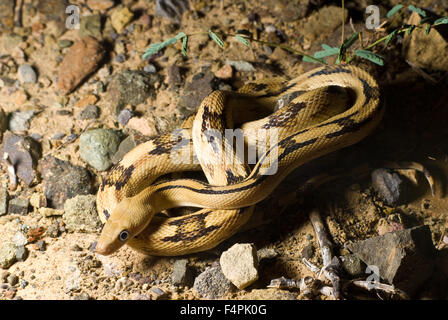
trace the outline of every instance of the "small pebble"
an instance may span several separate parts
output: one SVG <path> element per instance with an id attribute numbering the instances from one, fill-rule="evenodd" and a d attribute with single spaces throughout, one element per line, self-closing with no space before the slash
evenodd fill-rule
<path id="1" fill-rule="evenodd" d="M 61 140 L 67 135 L 64 133 L 57 133 L 50 139 L 53 140 Z"/>
<path id="2" fill-rule="evenodd" d="M 73 41 L 65 39 L 63 39 L 58 41 L 58 45 L 62 50 L 62 48 L 66 48 L 71 46 L 73 45 Z"/>
<path id="3" fill-rule="evenodd" d="M 123 109 L 120 113 L 117 118 L 120 124 L 124 126 L 128 123 L 128 122 L 134 115 L 132 111 L 128 109 Z"/>
<path id="4" fill-rule="evenodd" d="M 126 59 L 126 58 L 124 54 L 119 54 L 115 56 L 114 61 L 118 63 L 122 63 L 127 60 Z"/>
<path id="5" fill-rule="evenodd" d="M 33 68 L 33 67 L 28 64 L 22 64 L 18 69 L 18 78 L 21 83 L 36 83 L 37 81 L 37 77 L 36 73 Z"/>
<path id="6" fill-rule="evenodd" d="M 276 32 L 276 28 L 272 25 L 268 25 L 265 29 L 266 32 L 268 33 L 272 33 Z"/>
<path id="7" fill-rule="evenodd" d="M 26 280 L 22 279 L 21 281 L 20 279 L 20 288 L 24 289 L 22 288 L 24 288 L 29 284 Z"/>
<path id="8" fill-rule="evenodd" d="M 7 278 L 7 283 L 12 286 L 15 286 L 18 282 L 19 278 L 14 274 L 10 274 Z"/>
<path id="9" fill-rule="evenodd" d="M 44 240 L 41 240 L 37 242 L 37 244 L 39 251 L 45 251 L 46 249 L 46 244 Z"/>
<path id="10" fill-rule="evenodd" d="M 256 71 L 252 64 L 246 61 L 241 61 L 243 60 L 238 61 L 226 60 L 226 64 L 231 66 L 235 68 L 237 71 L 246 72 L 254 72 Z"/>
<path id="11" fill-rule="evenodd" d="M 77 118 L 81 120 L 85 120 L 96 119 L 99 117 L 100 113 L 100 109 L 95 105 L 88 105 L 78 114 Z"/>
<path id="12" fill-rule="evenodd" d="M 143 69 L 144 72 L 151 73 L 156 73 L 157 71 L 154 65 L 150 64 L 147 64 Z"/>

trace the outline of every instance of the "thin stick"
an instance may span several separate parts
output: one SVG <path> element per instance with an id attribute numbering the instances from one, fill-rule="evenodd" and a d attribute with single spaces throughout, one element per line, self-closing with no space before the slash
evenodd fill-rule
<path id="1" fill-rule="evenodd" d="M 345 2 L 346 1 L 342 0 L 342 18 L 341 16 L 342 22 L 342 28 L 341 43 L 341 47 L 344 42 L 345 34 L 345 25 L 344 14 L 345 6 Z"/>
<path id="2" fill-rule="evenodd" d="M 373 283 L 368 281 L 358 280 L 349 281 L 346 285 L 352 284 L 361 288 L 365 289 L 369 291 L 374 290 L 381 291 L 386 293 L 393 294 L 397 295 L 404 299 L 409 299 L 409 296 L 403 291 L 391 285 L 380 283 Z"/>
<path id="3" fill-rule="evenodd" d="M 318 210 L 314 208 L 310 213 L 309 217 L 315 231 L 318 242 L 320 247 L 324 265 L 322 270 L 325 276 L 332 282 L 333 286 L 333 294 L 336 299 L 338 299 L 340 295 L 341 289 L 341 281 L 339 276 L 336 271 L 339 262 L 337 258 L 332 256 L 332 251 L 333 245 L 328 236 Z"/>

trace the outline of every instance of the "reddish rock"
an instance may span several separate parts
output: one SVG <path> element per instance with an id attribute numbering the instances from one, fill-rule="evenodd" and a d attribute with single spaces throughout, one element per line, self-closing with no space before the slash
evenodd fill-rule
<path id="1" fill-rule="evenodd" d="M 215 74 L 216 77 L 222 79 L 231 79 L 233 76 L 233 71 L 232 66 L 229 65 L 225 65 L 219 69 Z"/>
<path id="2" fill-rule="evenodd" d="M 97 69 L 105 54 L 104 48 L 98 40 L 90 36 L 86 36 L 75 42 L 66 55 L 59 68 L 58 81 L 58 87 L 63 93 L 67 94 L 71 92 L 89 75 Z"/>

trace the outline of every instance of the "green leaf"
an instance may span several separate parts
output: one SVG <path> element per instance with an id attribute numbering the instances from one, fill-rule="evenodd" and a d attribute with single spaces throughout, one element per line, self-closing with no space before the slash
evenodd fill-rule
<path id="1" fill-rule="evenodd" d="M 339 47 L 332 47 L 328 45 L 324 44 L 321 45 L 324 50 L 315 52 L 313 55 L 313 57 L 320 59 L 321 58 L 329 56 L 338 54 L 339 52 Z"/>
<path id="2" fill-rule="evenodd" d="M 427 25 L 425 32 L 426 36 L 427 35 L 430 33 L 431 29 L 431 25 Z"/>
<path id="3" fill-rule="evenodd" d="M 434 21 L 434 25 L 448 24 L 448 17 L 442 17 L 444 18 L 440 18 Z"/>
<path id="4" fill-rule="evenodd" d="M 176 37 L 168 39 L 167 40 L 161 43 L 155 43 L 150 45 L 146 50 L 142 57 L 142 59 L 146 59 L 150 56 L 156 53 L 165 47 L 171 44 L 173 44 L 177 41 Z"/>
<path id="5" fill-rule="evenodd" d="M 222 39 L 215 33 L 213 31 L 209 30 L 209 34 L 212 39 L 222 48 L 224 48 L 224 43 Z"/>
<path id="6" fill-rule="evenodd" d="M 387 18 L 389 18 L 396 14 L 399 11 L 403 8 L 403 5 L 401 4 L 399 4 L 395 6 L 386 14 Z"/>
<path id="7" fill-rule="evenodd" d="M 394 30 L 392 33 L 391 32 L 388 36 L 385 41 L 385 43 L 386 47 L 387 47 L 390 41 L 391 41 L 398 31 L 398 29 Z"/>
<path id="8" fill-rule="evenodd" d="M 343 46 L 346 50 L 347 49 L 351 46 L 352 46 L 354 42 L 358 39 L 359 33 L 360 32 L 355 32 L 357 33 L 354 33 L 351 37 L 344 41 Z"/>
<path id="9" fill-rule="evenodd" d="M 315 58 L 313 59 L 307 56 L 303 56 L 302 61 L 307 62 L 316 63 L 320 63 L 318 62 L 319 61 L 322 63 L 326 64 L 325 60 L 317 58 Z M 315 61 L 317 60 L 318 60 L 318 61 Z"/>
<path id="10" fill-rule="evenodd" d="M 422 17 L 426 17 L 426 12 L 423 10 L 412 5 L 409 5 L 408 8 L 409 10 L 417 13 Z"/>
<path id="11" fill-rule="evenodd" d="M 361 49 L 355 51 L 355 55 L 368 60 L 372 62 L 381 66 L 385 65 L 384 64 L 384 61 L 382 57 L 370 51 L 366 50 L 361 50 Z"/>
<path id="12" fill-rule="evenodd" d="M 432 17 L 428 17 L 421 19 L 421 21 L 419 23 L 420 25 L 425 23 L 429 23 L 429 22 L 434 20 L 434 18 Z"/>
<path id="13" fill-rule="evenodd" d="M 250 47 L 249 41 L 245 38 L 243 36 L 237 35 L 234 37 L 240 42 L 245 45 L 245 46 Z"/>
<path id="14" fill-rule="evenodd" d="M 182 54 L 185 56 L 187 56 L 187 50 L 188 40 L 188 36 L 184 36 L 182 42 Z"/>

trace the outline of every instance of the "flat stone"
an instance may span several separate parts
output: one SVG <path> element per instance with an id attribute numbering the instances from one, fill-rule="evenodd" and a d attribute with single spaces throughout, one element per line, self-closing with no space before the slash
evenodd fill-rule
<path id="1" fill-rule="evenodd" d="M 36 167 L 37 162 L 41 155 L 41 148 L 39 143 L 29 137 L 17 135 L 7 131 L 4 136 L 1 152 L 2 159 L 7 152 L 9 160 L 14 167 L 17 176 L 29 186 L 35 178 L 34 168 Z"/>
<path id="2" fill-rule="evenodd" d="M 38 209 L 39 214 L 40 214 L 45 217 L 60 216 L 61 216 L 65 213 L 63 212 L 65 211 L 56 209 L 43 207 Z"/>
<path id="3" fill-rule="evenodd" d="M 3 269 L 7 269 L 16 262 L 16 257 L 15 253 L 16 251 L 16 247 L 14 244 L 10 243 L 5 243 L 0 245 L 0 265 Z"/>
<path id="4" fill-rule="evenodd" d="M 79 141 L 79 148 L 80 157 L 91 166 L 100 171 L 107 170 L 112 164 L 112 158 L 118 149 L 120 141 L 120 135 L 115 130 L 98 128 L 96 129 L 89 130 L 81 134 Z"/>
<path id="5" fill-rule="evenodd" d="M 70 199 L 65 202 L 63 220 L 66 226 L 68 231 L 73 232 L 98 232 L 101 226 L 96 209 L 96 195 L 79 195 L 75 197 Z"/>
<path id="6" fill-rule="evenodd" d="M 98 40 L 90 36 L 84 36 L 73 44 L 68 51 L 59 67 L 58 80 L 58 89 L 62 91 L 65 94 L 72 92 L 83 80 L 98 68 L 100 63 L 103 59 L 105 54 L 104 48 Z"/>
<path id="7" fill-rule="evenodd" d="M 191 286 L 193 278 L 192 275 L 191 268 L 189 268 L 187 259 L 179 259 L 181 260 L 176 260 L 173 265 L 173 271 L 171 277 L 172 281 L 170 282 L 174 285 L 181 286 Z"/>
<path id="8" fill-rule="evenodd" d="M 230 280 L 234 285 L 240 289 L 244 289 L 258 279 L 258 258 L 255 246 L 252 244 L 236 244 L 224 252 L 222 254 L 220 258 L 220 264 L 222 271 L 226 278 Z"/>
<path id="9" fill-rule="evenodd" d="M 193 287 L 200 296 L 209 299 L 218 299 L 234 291 L 234 287 L 230 281 L 226 278 L 222 272 L 220 266 L 214 267 L 209 267 L 203 272 L 195 279 Z"/>
<path id="10" fill-rule="evenodd" d="M 111 161 L 115 164 L 119 162 L 124 156 L 126 154 L 136 146 L 137 144 L 136 140 L 134 135 L 130 135 L 121 142 L 117 151 L 114 155 Z"/>
<path id="11" fill-rule="evenodd" d="M 99 40 L 101 40 L 102 37 L 101 32 L 101 16 L 99 15 L 92 15 L 88 16 L 84 16 L 80 19 L 80 23 L 79 36 L 82 37 L 87 36 L 91 36 Z"/>
<path id="12" fill-rule="evenodd" d="M 355 254 L 365 263 L 369 266 L 376 266 L 379 271 L 379 276 L 384 280 L 411 295 L 415 292 L 422 283 L 431 276 L 434 265 L 433 261 L 436 253 L 431 237 L 429 226 L 425 225 L 399 231 L 386 233 L 385 235 L 371 238 L 354 243 L 348 244 L 347 248 Z"/>
<path id="13" fill-rule="evenodd" d="M 49 208 L 63 209 L 65 201 L 80 194 L 89 194 L 92 189 L 92 183 L 90 174 L 85 168 L 78 166 L 73 166 L 70 162 L 61 160 L 50 156 L 39 161 L 39 167 L 42 175 L 44 187 L 44 194 L 47 199 Z"/>
<path id="14" fill-rule="evenodd" d="M 244 72 L 254 72 L 256 71 L 252 64 L 246 61 L 241 61 L 226 60 L 226 65 L 228 65 L 235 68 L 237 71 Z"/>
<path id="15" fill-rule="evenodd" d="M 109 84 L 107 89 L 107 98 L 110 103 L 112 114 L 118 116 L 121 110 L 125 108 L 128 105 L 136 106 L 137 105 L 145 102 L 147 98 L 154 94 L 153 84 L 158 80 L 158 76 L 135 70 L 125 70 L 114 75 Z"/>
<path id="16" fill-rule="evenodd" d="M 10 200 L 8 206 L 8 213 L 11 214 L 16 214 L 25 215 L 28 213 L 29 205 L 29 199 L 21 197 L 17 197 Z"/>

